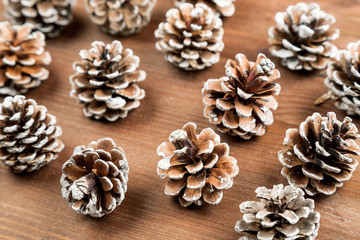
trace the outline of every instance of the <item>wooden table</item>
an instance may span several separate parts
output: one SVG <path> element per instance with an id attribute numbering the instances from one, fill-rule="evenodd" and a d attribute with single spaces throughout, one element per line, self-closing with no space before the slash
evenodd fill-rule
<path id="1" fill-rule="evenodd" d="M 255 200 L 255 189 L 260 186 L 272 187 L 273 184 L 288 183 L 280 174 L 281 165 L 276 154 L 283 147 L 282 143 L 286 128 L 296 127 L 309 115 L 316 111 L 324 114 L 334 110 L 342 121 L 345 114 L 335 108 L 331 102 L 317 108 L 313 104 L 314 100 L 327 89 L 323 84 L 325 72 L 300 73 L 292 72 L 280 66 L 279 61 L 274 60 L 282 74 L 281 82 L 282 90 L 278 97 L 279 107 L 274 113 L 275 120 L 264 136 L 248 141 L 244 141 L 222 134 L 222 141 L 229 143 L 231 155 L 238 159 L 240 170 L 232 188 L 224 192 L 224 198 L 218 206 L 204 206 L 200 208 L 184 208 L 163 193 L 165 181 L 161 180 L 156 173 L 157 162 L 156 147 L 168 138 L 169 134 L 191 120 L 201 129 L 209 127 L 215 128 L 202 115 L 203 105 L 200 91 L 206 79 L 224 76 L 224 64 L 237 53 L 243 53 L 253 61 L 260 52 L 269 55 L 267 41 L 267 29 L 274 24 L 274 17 L 276 12 L 285 10 L 288 5 L 298 1 L 264 0 L 236 0 L 236 16 L 224 19 L 225 47 L 218 64 L 203 71 L 191 73 L 183 72 L 165 61 L 162 54 L 155 49 L 154 31 L 164 18 L 166 11 L 173 6 L 173 0 L 158 0 L 151 23 L 140 34 L 120 39 L 125 47 L 131 48 L 141 59 L 141 66 L 147 73 L 147 80 L 140 85 L 146 90 L 146 97 L 139 108 L 129 114 L 127 118 L 111 124 L 88 119 L 83 115 L 81 106 L 69 97 L 69 76 L 73 73 L 72 62 L 79 59 L 78 52 L 84 48 L 88 49 L 94 40 L 109 42 L 117 38 L 102 33 L 89 21 L 81 0 L 76 5 L 74 23 L 62 36 L 47 42 L 47 49 L 52 53 L 53 61 L 50 67 L 51 75 L 41 86 L 29 92 L 27 96 L 46 106 L 50 112 L 57 116 L 58 123 L 63 129 L 62 139 L 66 147 L 55 161 L 38 171 L 24 176 L 13 174 L 4 167 L 0 166 L 0 239 L 186 239 L 236 239 L 241 235 L 234 231 L 234 224 L 242 218 L 238 206 L 242 201 Z M 130 178 L 125 200 L 113 213 L 100 219 L 80 215 L 73 211 L 61 196 L 59 180 L 63 163 L 70 157 L 75 146 L 87 144 L 102 137 L 112 137 L 126 152 L 130 167 Z M 332 196 L 316 196 L 316 210 L 322 214 L 318 239 L 360 239 L 360 170 L 358 169 L 350 180 Z M 360 0 L 319 0 L 322 9 L 334 15 L 338 21 L 333 25 L 341 29 L 341 37 L 335 42 L 339 48 L 345 48 L 348 42 L 360 40 Z M 357 116 L 354 120 L 359 125 L 360 120 Z"/>

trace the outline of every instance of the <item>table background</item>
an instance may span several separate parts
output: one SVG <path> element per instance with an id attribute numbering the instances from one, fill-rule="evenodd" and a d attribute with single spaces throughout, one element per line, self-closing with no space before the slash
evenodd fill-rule
<path id="1" fill-rule="evenodd" d="M 165 182 L 156 175 L 157 162 L 156 147 L 168 138 L 169 134 L 187 122 L 193 121 L 202 129 L 210 126 L 215 129 L 202 115 L 203 107 L 201 89 L 206 79 L 224 76 L 224 64 L 237 53 L 243 53 L 253 61 L 260 52 L 269 55 L 267 41 L 267 29 L 274 24 L 274 17 L 276 12 L 285 10 L 288 5 L 297 3 L 297 1 L 265 0 L 237 0 L 235 16 L 224 19 L 224 37 L 225 47 L 219 63 L 203 71 L 191 73 L 183 72 L 165 61 L 162 54 L 155 49 L 154 31 L 160 22 L 164 20 L 166 11 L 173 6 L 173 0 L 158 0 L 151 23 L 140 33 L 134 36 L 120 39 L 125 47 L 131 48 L 141 59 L 141 68 L 147 72 L 147 80 L 140 85 L 147 93 L 139 108 L 131 112 L 127 118 L 113 123 L 107 123 L 88 119 L 83 115 L 81 106 L 69 97 L 69 76 L 73 73 L 72 62 L 79 59 L 78 52 L 84 48 L 88 49 L 94 40 L 109 42 L 118 38 L 104 34 L 89 21 L 81 0 L 76 5 L 73 24 L 60 38 L 47 40 L 47 49 L 52 54 L 51 76 L 39 87 L 30 91 L 27 96 L 46 106 L 50 112 L 57 116 L 58 123 L 63 129 L 62 139 L 66 146 L 57 159 L 38 171 L 24 176 L 14 174 L 0 165 L 0 239 L 7 239 L 225 239 L 236 239 L 241 235 L 234 231 L 234 224 L 242 218 L 238 206 L 242 201 L 255 200 L 255 189 L 260 186 L 271 188 L 273 184 L 288 183 L 280 174 L 281 166 L 277 158 L 277 152 L 284 148 L 282 143 L 286 129 L 297 126 L 315 111 L 325 114 L 329 111 L 335 111 L 341 121 L 346 114 L 335 109 L 332 102 L 316 108 L 313 104 L 314 100 L 326 90 L 323 84 L 325 72 L 297 73 L 281 67 L 278 60 L 273 60 L 282 74 L 281 82 L 282 90 L 278 97 L 279 107 L 274 113 L 274 122 L 263 136 L 246 142 L 220 133 L 222 141 L 229 143 L 231 155 L 237 158 L 240 170 L 232 188 L 224 192 L 224 198 L 218 206 L 208 206 L 184 208 L 163 193 Z M 103 137 L 110 137 L 126 151 L 130 167 L 130 177 L 125 200 L 113 213 L 99 220 L 77 214 L 61 196 L 59 180 L 63 163 L 71 156 L 75 147 Z M 321 224 L 318 239 L 357 239 L 360 235 L 360 170 L 358 169 L 350 180 L 332 196 L 316 196 L 316 210 L 321 213 Z M 319 0 L 322 9 L 336 17 L 337 21 L 333 26 L 341 29 L 341 36 L 335 42 L 339 48 L 345 48 L 349 42 L 360 40 L 360 0 Z M 359 125 L 360 119 L 356 117 L 354 121 Z"/>

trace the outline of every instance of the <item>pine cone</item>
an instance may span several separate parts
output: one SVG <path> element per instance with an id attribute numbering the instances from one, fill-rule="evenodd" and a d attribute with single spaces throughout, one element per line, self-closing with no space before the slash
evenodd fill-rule
<path id="1" fill-rule="evenodd" d="M 84 104 L 83 111 L 85 116 L 97 119 L 104 118 L 109 121 L 115 121 L 120 118 L 125 118 L 130 110 L 134 109 L 140 106 L 140 100 L 145 97 L 145 91 L 139 88 L 136 82 L 144 81 L 146 77 L 145 71 L 141 70 L 137 70 L 140 62 L 139 57 L 133 55 L 133 51 L 127 48 L 123 50 L 122 44 L 118 41 L 114 41 L 110 44 L 105 44 L 102 42 L 94 41 L 90 50 L 81 50 L 80 55 L 83 61 L 77 61 L 72 65 L 76 73 L 69 78 L 72 85 L 72 89 L 70 93 L 71 97 L 77 100 L 79 104 Z"/>
<path id="2" fill-rule="evenodd" d="M 0 94 L 5 95 L 16 95 L 20 93 L 26 93 L 31 88 L 39 86 L 43 80 L 47 79 L 49 75 L 49 71 L 42 66 L 51 64 L 51 58 L 50 53 L 44 50 L 46 44 L 44 35 L 40 32 L 32 32 L 32 25 L 28 24 L 20 26 L 19 25 L 12 27 L 9 22 L 0 22 Z"/>
<path id="3" fill-rule="evenodd" d="M 184 208 L 194 203 L 197 205 L 202 205 L 206 203 L 214 205 L 219 204 L 223 196 L 223 190 L 231 188 L 233 184 L 233 179 L 238 173 L 239 169 L 237 165 L 237 160 L 229 155 L 229 146 L 225 143 L 220 143 L 220 138 L 212 129 L 208 128 L 201 131 L 199 135 L 196 134 L 196 125 L 193 123 L 187 123 L 182 128 L 171 133 L 169 138 L 169 142 L 163 142 L 157 149 L 158 156 L 163 158 L 158 163 L 157 173 L 164 180 L 167 176 L 170 180 L 165 185 L 165 194 L 171 196 L 177 196 L 180 203 Z"/>
<path id="4" fill-rule="evenodd" d="M 158 28 L 155 32 L 155 37 L 159 39 L 156 44 L 156 48 L 165 54 L 165 59 L 178 67 L 188 71 L 199 70 L 209 67 L 218 62 L 220 58 L 220 52 L 224 49 L 224 44 L 222 40 L 224 31 L 222 27 L 222 21 L 209 7 L 204 4 L 199 3 L 195 5 L 188 3 L 184 3 L 178 8 L 174 8 L 169 10 L 166 15 L 166 22 L 160 23 Z"/>
<path id="5" fill-rule="evenodd" d="M 273 185 L 273 189 L 268 189 L 264 187 L 260 187 L 256 189 L 257 197 L 261 201 L 247 201 L 240 204 L 240 210 L 243 214 L 243 220 L 237 222 L 235 228 L 236 231 L 240 233 L 248 233 L 248 235 L 242 237 L 238 240 L 254 240 L 258 239 L 269 240 L 301 239 L 308 240 L 314 240 L 318 233 L 319 226 L 320 214 L 314 210 L 314 201 L 308 198 L 304 199 L 304 193 L 301 189 L 290 186 L 283 187 L 283 184 Z"/>
<path id="6" fill-rule="evenodd" d="M 325 69 L 331 57 L 333 57 L 337 50 L 336 46 L 329 42 L 338 38 L 340 33 L 339 29 L 333 29 L 329 26 L 336 21 L 335 17 L 320 10 L 320 6 L 315 3 L 305 4 L 307 3 L 299 3 L 294 6 L 290 5 L 286 11 L 277 13 L 275 18 L 277 25 L 276 27 L 271 27 L 268 32 L 269 36 L 270 51 L 272 55 L 281 59 L 282 65 L 292 70 L 306 70 L 310 71 L 314 69 Z"/>
<path id="7" fill-rule="evenodd" d="M 202 3 L 206 4 L 214 10 L 219 14 L 226 17 L 230 17 L 234 15 L 235 11 L 235 6 L 234 4 L 235 0 L 175 0 L 175 4 L 178 8 L 182 3 L 192 3 L 190 4 Z"/>
<path id="8" fill-rule="evenodd" d="M 40 168 L 56 158 L 65 146 L 59 138 L 62 133 L 61 128 L 56 125 L 56 117 L 47 112 L 46 106 L 38 105 L 33 99 L 26 99 L 24 96 L 18 95 L 14 97 L 6 97 L 0 105 L 0 161 L 6 166 L 16 173 L 27 172 L 31 172 Z"/>
<path id="9" fill-rule="evenodd" d="M 89 215 L 93 217 L 101 217 L 112 212 L 116 207 L 120 205 L 124 198 L 127 190 L 128 175 L 129 169 L 124 150 L 116 145 L 111 138 L 105 138 L 91 142 L 87 148 L 84 146 L 79 146 L 75 148 L 72 157 L 63 164 L 63 173 L 60 180 L 62 196 L 68 201 L 73 210 L 85 215 Z"/>
<path id="10" fill-rule="evenodd" d="M 156 4 L 156 0 L 113 0 L 109 1 L 97 0 L 85 0 L 85 6 L 86 10 L 89 14 L 91 21 L 99 26 L 101 30 L 109 34 L 126 36 L 129 35 L 134 34 L 140 31 L 150 22 L 151 16 L 152 11 Z"/>
<path id="11" fill-rule="evenodd" d="M 327 71 L 327 77 L 325 80 L 325 84 L 329 90 L 327 94 L 328 98 L 331 98 L 335 100 L 335 106 L 339 109 L 344 110 L 349 115 L 360 115 L 360 46 L 360 41 L 354 43 L 350 43 L 347 50 L 341 50 L 337 52 L 336 58 L 331 61 L 328 66 Z"/>
<path id="12" fill-rule="evenodd" d="M 320 192 L 329 195 L 335 193 L 337 187 L 341 187 L 345 181 L 350 179 L 358 163 L 356 156 L 360 154 L 360 148 L 354 140 L 358 139 L 360 136 L 355 125 L 349 117 L 346 117 L 342 123 L 336 119 L 335 113 L 329 112 L 326 117 L 322 117 L 319 113 L 315 113 L 304 121 L 306 122 L 301 123 L 299 129 L 287 129 L 284 144 L 290 148 L 279 151 L 279 160 L 283 166 L 282 171 L 282 175 L 287 178 L 289 184 L 298 187 L 303 188 L 308 195 L 313 196 Z"/>
<path id="13" fill-rule="evenodd" d="M 276 109 L 278 104 L 273 95 L 278 95 L 281 89 L 280 85 L 274 82 L 280 78 L 280 72 L 276 69 L 274 64 L 264 54 L 259 54 L 255 63 L 250 61 L 242 54 L 236 54 L 236 61 L 232 60 L 228 60 L 226 66 L 226 76 L 219 79 L 210 79 L 204 84 L 204 88 L 202 89 L 203 101 L 206 106 L 204 110 L 204 115 L 212 123 L 217 125 L 219 131 L 225 133 L 245 139 L 249 139 L 253 136 L 262 136 L 265 132 L 265 126 L 273 124 L 273 115 L 271 111 Z"/>
<path id="14" fill-rule="evenodd" d="M 71 23 L 73 16 L 72 17 L 73 8 L 75 4 L 76 0 L 33 0 L 29 1 L 15 0 L 3 0 L 6 10 L 7 16 L 13 24 L 20 25 L 26 23 L 30 23 L 34 25 L 35 29 L 40 31 L 44 33 L 47 37 L 54 38 L 60 35 L 64 28 Z"/>

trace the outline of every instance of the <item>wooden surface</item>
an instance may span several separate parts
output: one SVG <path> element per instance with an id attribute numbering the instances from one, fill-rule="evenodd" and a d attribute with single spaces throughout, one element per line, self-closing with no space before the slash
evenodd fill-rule
<path id="1" fill-rule="evenodd" d="M 259 52 L 269 55 L 267 48 L 267 29 L 274 24 L 274 17 L 276 12 L 285 10 L 288 5 L 298 1 L 264 0 L 236 0 L 236 16 L 224 20 L 225 47 L 218 64 L 201 72 L 187 73 L 175 68 L 164 60 L 162 54 L 156 51 L 153 33 L 160 22 L 164 20 L 166 10 L 172 7 L 173 0 L 159 0 L 154 12 L 152 22 L 141 33 L 131 37 L 120 39 L 125 47 L 131 48 L 141 59 L 141 68 L 147 72 L 148 78 L 140 85 L 146 90 L 146 97 L 139 108 L 129 114 L 127 118 L 113 123 L 107 123 L 88 119 L 82 114 L 81 106 L 69 97 L 70 86 L 68 78 L 73 73 L 72 62 L 79 59 L 78 52 L 84 48 L 88 49 L 94 40 L 109 42 L 118 38 L 104 35 L 88 19 L 80 0 L 75 7 L 75 19 L 70 28 L 58 39 L 48 40 L 47 48 L 52 55 L 51 76 L 40 87 L 29 92 L 27 96 L 46 106 L 50 112 L 57 116 L 58 124 L 64 129 L 62 138 L 66 147 L 56 160 L 37 172 L 23 176 L 15 175 L 0 165 L 0 239 L 225 239 L 237 239 L 240 235 L 234 231 L 234 225 L 241 217 L 238 206 L 242 201 L 255 200 L 254 190 L 260 186 L 272 187 L 272 185 L 287 182 L 280 174 L 281 165 L 277 158 L 277 153 L 281 148 L 286 128 L 295 127 L 315 111 L 325 114 L 329 111 L 335 111 L 341 120 L 345 116 L 343 112 L 336 110 L 331 102 L 319 107 L 313 106 L 313 101 L 326 90 L 323 84 L 324 72 L 295 73 L 281 67 L 278 60 L 274 60 L 282 74 L 281 82 L 282 90 L 278 97 L 279 107 L 274 113 L 275 123 L 268 128 L 264 136 L 246 142 L 220 133 L 223 141 L 229 143 L 231 155 L 238 159 L 240 170 L 231 189 L 224 192 L 224 198 L 218 206 L 211 206 L 184 208 L 163 193 L 165 182 L 156 175 L 157 162 L 156 149 L 159 144 L 168 139 L 170 132 L 181 127 L 185 122 L 192 121 L 201 129 L 211 126 L 202 115 L 203 105 L 200 90 L 207 79 L 223 76 L 226 60 L 234 57 L 236 53 L 243 53 L 250 59 L 254 60 Z M 130 167 L 130 178 L 125 200 L 113 213 L 101 219 L 95 219 L 77 214 L 61 196 L 59 180 L 63 163 L 70 157 L 75 146 L 86 145 L 91 141 L 107 136 L 112 137 L 126 152 Z M 321 213 L 321 224 L 318 239 L 360 239 L 360 168 L 350 180 L 331 197 L 322 196 L 316 197 L 316 210 Z M 345 48 L 348 42 L 360 40 L 360 0 L 319 0 L 322 9 L 334 15 L 338 21 L 334 26 L 341 29 L 340 39 L 335 42 L 339 48 Z M 355 123 L 360 124 L 360 118 L 354 118 Z"/>

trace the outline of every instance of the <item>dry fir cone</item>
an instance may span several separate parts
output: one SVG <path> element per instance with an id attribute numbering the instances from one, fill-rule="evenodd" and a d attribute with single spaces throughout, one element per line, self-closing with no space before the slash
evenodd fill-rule
<path id="1" fill-rule="evenodd" d="M 344 110 L 349 115 L 360 115 L 360 41 L 349 44 L 347 50 L 341 50 L 337 52 L 336 56 L 329 64 L 327 70 L 327 77 L 325 80 L 325 85 L 329 88 L 328 93 L 321 96 L 314 104 L 319 105 L 328 100 L 331 99 L 335 100 L 335 106 L 339 109 Z"/>
<path id="2" fill-rule="evenodd" d="M 3 0 L 4 4 L 6 8 L 6 13 L 12 24 L 19 24 L 30 23 L 34 25 L 35 29 L 41 31 L 48 37 L 52 38 L 56 37 L 63 31 L 65 27 L 71 23 L 73 16 L 72 17 L 73 8 L 75 4 L 76 0 L 26 0 Z"/>
<path id="3" fill-rule="evenodd" d="M 166 22 L 160 23 L 158 28 L 155 32 L 155 37 L 159 39 L 156 44 L 156 48 L 165 54 L 165 59 L 178 67 L 188 71 L 199 70 L 209 67 L 218 62 L 220 58 L 220 52 L 224 49 L 224 44 L 222 40 L 224 31 L 222 27 L 222 21 L 206 4 L 198 3 L 195 5 L 188 3 L 180 4 L 180 7 L 171 9 L 166 13 Z"/>
<path id="4" fill-rule="evenodd" d="M 120 118 L 125 118 L 130 110 L 134 109 L 140 106 L 140 100 L 145 97 L 145 91 L 138 86 L 137 82 L 144 81 L 146 77 L 145 71 L 138 69 L 140 61 L 139 57 L 134 55 L 132 50 L 127 48 L 125 50 L 119 41 L 114 41 L 110 44 L 106 44 L 102 42 L 94 41 L 90 50 L 81 50 L 80 53 L 82 60 L 74 63 L 73 67 L 76 73 L 70 77 L 72 88 L 70 95 L 72 98 L 76 99 L 78 103 L 83 104 L 83 111 L 85 116 L 97 119 L 103 118 L 109 121 L 115 121 Z"/>
<path id="5" fill-rule="evenodd" d="M 85 7 L 90 17 L 91 21 L 100 26 L 101 30 L 107 33 L 114 35 L 122 35 L 124 36 L 134 34 L 140 31 L 150 22 L 151 16 L 152 11 L 156 4 L 156 0 L 113 0 L 109 1 L 99 0 L 85 0 Z"/>
<path id="6" fill-rule="evenodd" d="M 350 179 L 358 164 L 357 157 L 360 153 L 360 148 L 355 141 L 359 138 L 358 130 L 355 125 L 349 117 L 345 117 L 343 122 L 336 119 L 335 113 L 329 112 L 326 117 L 322 117 L 319 113 L 315 113 L 300 124 L 299 130 L 292 128 L 287 130 L 284 143 L 288 148 L 278 152 L 279 160 L 283 166 L 281 173 L 288 181 L 292 185 L 304 189 L 307 194 L 312 196 L 321 193 L 329 195 L 335 193 L 337 188 L 343 186 L 343 182 Z"/>
<path id="7" fill-rule="evenodd" d="M 271 110 L 275 110 L 278 104 L 274 96 L 279 94 L 281 88 L 279 84 L 274 82 L 280 78 L 280 72 L 275 67 L 274 63 L 263 54 L 258 55 L 256 62 L 251 62 L 242 54 L 236 54 L 236 60 L 228 60 L 226 67 L 226 76 L 219 79 L 209 79 L 204 85 L 202 92 L 204 105 L 205 103 L 204 115 L 212 123 L 217 125 L 219 131 L 225 133 L 245 139 L 249 139 L 253 136 L 262 136 L 265 132 L 265 127 L 273 123 L 273 115 Z"/>
<path id="8" fill-rule="evenodd" d="M 32 24 L 17 25 L 12 27 L 9 22 L 1 22 L 0 25 L 0 94 L 5 95 L 14 95 L 27 92 L 31 88 L 39 86 L 43 80 L 47 79 L 49 75 L 49 71 L 43 66 L 51 64 L 51 58 L 50 53 L 44 50 L 46 44 L 44 35 L 40 31 L 32 32 Z"/>
<path id="9" fill-rule="evenodd" d="M 26 99 L 24 96 L 18 95 L 14 97 L 6 97 L 0 105 L 0 161 L 14 172 L 18 173 L 25 172 L 31 172 L 40 168 L 56 158 L 65 146 L 59 138 L 62 133 L 61 128 L 56 125 L 56 117 L 48 112 L 45 106 L 39 105 L 32 99 Z"/>
<path id="10" fill-rule="evenodd" d="M 248 233 L 244 236 L 238 240 L 255 240 L 259 239 L 266 240 L 288 240 L 293 239 L 314 240 L 318 233 L 319 226 L 320 214 L 314 210 L 314 201 L 308 198 L 304 198 L 304 192 L 299 188 L 288 186 L 283 187 L 283 184 L 273 185 L 273 189 L 268 189 L 264 187 L 260 187 L 256 189 L 257 197 L 261 201 L 247 201 L 240 204 L 240 210 L 243 214 L 242 220 L 236 223 L 235 230 L 240 233 Z"/>
<path id="11" fill-rule="evenodd" d="M 329 42 L 336 39 L 339 37 L 340 30 L 331 28 L 331 25 L 336 21 L 334 16 L 328 14 L 321 10 L 319 5 L 315 3 L 305 4 L 307 3 L 299 3 L 294 6 L 289 6 L 286 11 L 277 13 L 275 18 L 277 26 L 269 29 L 269 37 L 270 51 L 272 55 L 281 59 L 282 65 L 292 70 L 306 70 L 310 71 L 314 69 L 324 69 L 327 65 L 331 57 L 333 57 L 337 50 L 336 46 Z"/>
<path id="12" fill-rule="evenodd" d="M 162 179 L 169 178 L 169 180 L 165 185 L 165 194 L 171 196 L 177 196 L 180 203 L 183 207 L 187 207 L 193 203 L 197 205 L 202 205 L 206 203 L 214 205 L 219 204 L 223 196 L 223 190 L 231 188 L 233 184 L 233 179 L 238 173 L 239 169 L 237 165 L 237 160 L 229 155 L 229 148 L 228 144 L 220 142 L 220 137 L 212 129 L 208 128 L 201 131 L 200 134 L 196 134 L 196 125 L 193 123 L 187 123 L 182 128 L 171 133 L 169 137 L 169 142 L 163 142 L 157 149 L 158 156 L 163 158 L 158 162 L 157 173 Z"/>
<path id="13" fill-rule="evenodd" d="M 116 207 L 120 205 L 124 198 L 127 190 L 127 186 L 129 169 L 124 150 L 116 145 L 111 138 L 104 138 L 97 141 L 91 142 L 87 148 L 84 146 L 79 146 L 74 149 L 74 152 L 70 159 L 65 162 L 62 169 L 63 173 L 60 180 L 62 196 L 68 201 L 72 209 L 82 214 L 89 215 L 93 217 L 101 217 L 112 212 Z"/>
<path id="14" fill-rule="evenodd" d="M 228 17 L 233 16 L 235 12 L 235 6 L 234 4 L 235 0 L 175 0 L 175 5 L 179 7 L 182 3 L 190 3 L 194 4 L 198 3 L 202 3 L 206 4 L 214 10 L 219 14 L 223 16 Z"/>

